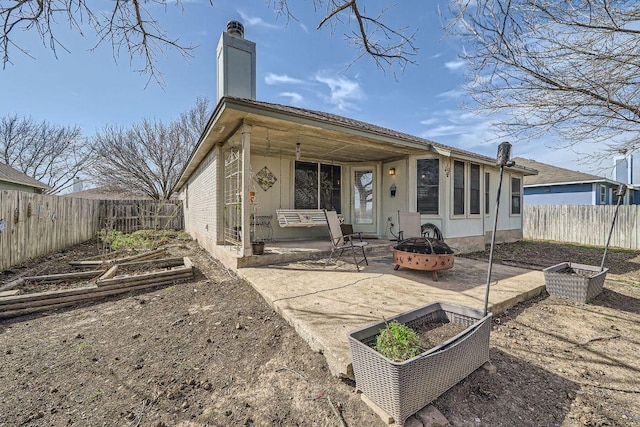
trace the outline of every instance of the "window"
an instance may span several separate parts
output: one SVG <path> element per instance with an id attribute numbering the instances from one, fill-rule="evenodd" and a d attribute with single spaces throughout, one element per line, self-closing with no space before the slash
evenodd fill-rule
<path id="1" fill-rule="evenodd" d="M 600 203 L 601 205 L 606 204 L 606 186 L 604 185 L 600 185 Z"/>
<path id="2" fill-rule="evenodd" d="M 294 206 L 295 209 L 331 209 L 341 213 L 341 192 L 340 188 L 341 178 L 341 166 L 306 162 L 295 161 Z"/>
<path id="3" fill-rule="evenodd" d="M 484 183 L 485 205 L 485 214 L 488 215 L 490 214 L 490 174 L 489 172 L 485 172 L 484 177 Z"/>
<path id="4" fill-rule="evenodd" d="M 522 210 L 521 205 L 522 205 L 521 200 L 522 202 L 521 193 L 521 179 L 517 177 L 511 177 L 511 215 L 520 215 Z"/>
<path id="5" fill-rule="evenodd" d="M 464 162 L 460 161 L 454 161 L 453 180 L 453 199 L 454 207 L 453 211 L 454 215 L 465 215 L 465 166 Z"/>
<path id="6" fill-rule="evenodd" d="M 470 164 L 470 171 L 469 169 L 470 181 L 469 186 L 470 190 L 469 213 L 472 214 L 479 215 L 481 207 L 480 206 L 480 165 L 474 164 Z"/>
<path id="7" fill-rule="evenodd" d="M 424 214 L 439 214 L 439 159 L 419 159 L 417 162 L 417 211 Z"/>

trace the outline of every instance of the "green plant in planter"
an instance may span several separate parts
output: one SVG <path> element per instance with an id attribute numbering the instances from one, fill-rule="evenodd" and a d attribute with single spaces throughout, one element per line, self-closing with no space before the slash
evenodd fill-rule
<path id="1" fill-rule="evenodd" d="M 416 332 L 407 326 L 396 321 L 386 322 L 386 327 L 379 332 L 374 349 L 386 357 L 396 362 L 402 362 L 420 354 L 421 350 L 419 346 L 419 338 Z"/>

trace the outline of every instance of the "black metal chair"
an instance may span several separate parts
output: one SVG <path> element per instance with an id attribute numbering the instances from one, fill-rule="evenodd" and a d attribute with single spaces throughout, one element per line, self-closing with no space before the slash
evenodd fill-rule
<path id="1" fill-rule="evenodd" d="M 332 245 L 333 246 L 329 257 L 325 263 L 325 267 L 333 258 L 334 252 L 339 249 L 340 251 L 336 259 L 335 257 L 336 264 L 345 250 L 351 250 L 354 262 L 358 272 L 360 269 L 360 264 L 363 260 L 367 266 L 368 263 L 365 252 L 365 247 L 369 242 L 363 241 L 360 233 L 343 234 L 336 211 L 331 211 L 323 210 L 326 218 Z M 360 250 L 363 258 L 359 260 Z"/>

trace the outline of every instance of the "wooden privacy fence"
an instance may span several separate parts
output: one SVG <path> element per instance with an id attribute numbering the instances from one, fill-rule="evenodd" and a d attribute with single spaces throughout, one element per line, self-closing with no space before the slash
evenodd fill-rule
<path id="1" fill-rule="evenodd" d="M 33 258 L 55 252 L 70 246 L 92 239 L 101 228 L 109 228 L 127 233 L 141 229 L 183 229 L 184 220 L 181 202 L 159 202 L 152 200 L 96 200 L 38 194 L 10 190 L 0 191 L 0 273 L 4 270 Z"/>
<path id="2" fill-rule="evenodd" d="M 605 246 L 616 206 L 566 205 L 540 205 L 538 206 L 525 206 L 523 214 L 523 238 L 534 240 L 547 240 L 596 246 Z M 609 246 L 636 250 L 640 249 L 640 230 L 638 226 L 640 218 L 640 205 L 624 205 L 619 207 L 618 215 Z"/>
<path id="3" fill-rule="evenodd" d="M 124 233 L 128 233 L 143 229 L 169 229 L 182 230 L 184 227 L 184 215 L 181 201 L 130 200 L 100 200 L 100 212 L 99 216 L 102 227 L 117 230 Z"/>
<path id="4" fill-rule="evenodd" d="M 55 196 L 15 191 L 0 191 L 0 272 L 12 266 L 32 258 L 57 251 L 93 238 L 99 227 L 99 201 Z"/>

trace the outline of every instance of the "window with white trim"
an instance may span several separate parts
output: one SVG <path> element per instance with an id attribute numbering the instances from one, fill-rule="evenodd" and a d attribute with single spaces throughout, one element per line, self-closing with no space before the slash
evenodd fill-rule
<path id="1" fill-rule="evenodd" d="M 469 164 L 469 214 L 474 215 L 479 215 L 481 212 L 481 196 L 480 165 L 476 164 Z"/>
<path id="2" fill-rule="evenodd" d="M 439 215 L 439 159 L 417 159 L 417 211 L 423 214 L 428 214 Z"/>
<path id="3" fill-rule="evenodd" d="M 489 172 L 485 172 L 484 177 L 484 184 L 485 206 L 485 214 L 488 215 L 490 214 L 490 174 Z"/>
<path id="4" fill-rule="evenodd" d="M 510 211 L 511 215 L 521 215 L 522 211 L 522 199 L 521 182 L 521 178 L 512 176 L 510 182 L 511 180 L 510 203 Z"/>
<path id="5" fill-rule="evenodd" d="M 455 160 L 453 167 L 453 215 L 465 215 L 465 166 L 464 162 Z"/>
<path id="6" fill-rule="evenodd" d="M 335 210 L 341 214 L 341 166 L 309 162 L 295 161 L 295 168 L 294 199 L 294 209 L 320 209 Z"/>

